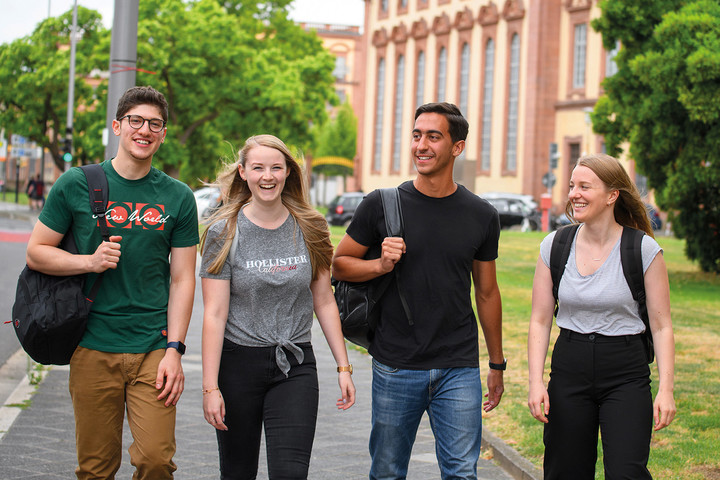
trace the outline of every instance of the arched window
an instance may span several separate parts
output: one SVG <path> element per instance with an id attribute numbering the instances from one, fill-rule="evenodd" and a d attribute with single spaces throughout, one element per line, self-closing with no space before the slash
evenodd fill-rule
<path id="1" fill-rule="evenodd" d="M 483 96 L 482 130 L 481 137 L 481 167 L 483 171 L 490 171 L 491 139 L 492 108 L 493 102 L 494 68 L 494 60 L 495 48 L 493 39 L 488 39 L 485 49 L 485 64 L 484 73 Z"/>
<path id="2" fill-rule="evenodd" d="M 397 64 L 396 87 L 396 91 L 394 113 L 394 127 L 393 150 L 393 159 L 392 170 L 396 172 L 400 172 L 400 158 L 403 139 L 405 138 L 402 131 L 402 117 L 404 93 L 404 72 L 405 64 L 403 55 L 398 57 Z"/>
<path id="3" fill-rule="evenodd" d="M 425 56 L 424 51 L 419 51 L 417 59 L 417 67 L 416 90 L 416 108 L 424 104 L 425 71 Z"/>
<path id="4" fill-rule="evenodd" d="M 378 172 L 381 170 L 382 162 L 382 145 L 383 123 L 383 109 L 384 99 L 385 77 L 385 59 L 383 58 L 378 62 L 377 92 L 376 111 L 374 157 L 373 170 Z"/>
<path id="5" fill-rule="evenodd" d="M 518 126 L 518 108 L 519 86 L 520 54 L 520 43 L 518 34 L 514 34 L 511 41 L 510 50 L 510 68 L 508 98 L 507 131 L 506 148 L 506 170 L 513 172 L 517 169 L 517 148 Z"/>
<path id="6" fill-rule="evenodd" d="M 438 59 L 437 94 L 437 102 L 444 102 L 446 95 L 447 67 L 447 51 L 445 47 L 442 47 L 439 53 Z"/>

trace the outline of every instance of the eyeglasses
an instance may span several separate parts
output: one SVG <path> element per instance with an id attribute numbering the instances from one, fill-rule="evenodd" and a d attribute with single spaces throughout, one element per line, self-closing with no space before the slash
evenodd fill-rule
<path id="1" fill-rule="evenodd" d="M 147 121 L 150 131 L 156 133 L 160 133 L 166 125 L 166 121 L 159 119 L 146 119 L 139 115 L 125 115 L 117 120 L 121 122 L 123 119 L 128 118 L 128 122 L 131 127 L 140 130 Z"/>

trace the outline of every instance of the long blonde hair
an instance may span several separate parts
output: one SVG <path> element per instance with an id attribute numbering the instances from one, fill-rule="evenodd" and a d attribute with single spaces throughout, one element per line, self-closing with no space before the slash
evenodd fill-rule
<path id="1" fill-rule="evenodd" d="M 229 253 L 236 230 L 238 213 L 251 200 L 252 194 L 246 181 L 240 176 L 238 166 L 245 166 L 249 152 L 255 147 L 263 146 L 275 149 L 283 154 L 289 174 L 286 179 L 281 195 L 281 201 L 296 221 L 303 235 L 309 254 L 312 267 L 312 278 L 317 280 L 319 271 L 330 270 L 333 250 L 327 223 L 322 215 L 311 206 L 308 200 L 306 187 L 301 167 L 288 148 L 280 139 L 272 135 L 265 134 L 251 137 L 247 139 L 235 162 L 226 164 L 218 175 L 214 185 L 222 191 L 223 204 L 208 220 L 208 228 L 203 233 L 201 240 L 201 252 L 205 252 L 207 235 L 210 226 L 221 221 L 225 221 L 225 226 L 219 238 L 223 238 L 223 245 L 218 254 L 208 269 L 209 273 L 216 274 L 220 272 Z"/>
<path id="2" fill-rule="evenodd" d="M 632 181 L 621 163 L 614 157 L 600 153 L 585 155 L 578 159 L 576 166 L 584 166 L 593 171 L 604 184 L 608 190 L 619 190 L 619 196 L 614 205 L 614 217 L 618 224 L 638 229 L 643 231 L 654 239 L 654 234 L 647 210 L 636 186 Z M 565 209 L 567 216 L 574 221 L 572 202 L 568 199 Z"/>

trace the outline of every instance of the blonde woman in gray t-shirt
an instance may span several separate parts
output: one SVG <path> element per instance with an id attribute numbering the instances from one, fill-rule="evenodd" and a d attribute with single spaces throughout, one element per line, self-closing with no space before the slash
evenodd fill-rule
<path id="1" fill-rule="evenodd" d="M 594 479 L 597 456 L 598 428 L 601 432 L 604 457 L 605 478 L 652 479 L 647 467 L 652 432 L 671 424 L 676 412 L 673 394 L 674 372 L 674 339 L 671 320 L 667 271 L 661 250 L 654 238 L 644 205 L 636 188 L 620 163 L 606 154 L 581 156 L 572 173 L 566 211 L 569 217 L 581 224 L 574 239 L 559 288 L 557 323 L 561 330 L 553 350 L 549 383 L 546 389 L 543 377 L 555 304 L 550 267 L 550 253 L 554 232 L 543 240 L 533 282 L 532 310 L 528 342 L 529 382 L 528 405 L 533 416 L 544 424 L 544 479 Z M 642 258 L 648 311 L 659 375 L 659 387 L 654 403 L 651 396 L 650 373 L 642 337 L 645 327 L 623 273 L 620 255 L 620 240 L 624 226 L 647 232 L 642 241 Z"/>
<path id="2" fill-rule="evenodd" d="M 202 345 L 204 417 L 216 430 L 219 449 L 221 478 L 254 478 L 257 473 L 261 431 L 265 431 L 269 478 L 307 479 L 317 414 L 318 388 L 316 364 L 310 339 L 314 311 L 338 366 L 338 380 L 341 396 L 336 406 L 344 411 L 355 403 L 355 392 L 337 308 L 330 284 L 331 243 L 327 224 L 323 216 L 309 205 L 300 166 L 282 141 L 271 135 L 258 135 L 248 139 L 237 160 L 218 176 L 217 184 L 224 193 L 223 205 L 211 219 L 202 239 L 202 258 L 201 271 L 204 306 Z"/>

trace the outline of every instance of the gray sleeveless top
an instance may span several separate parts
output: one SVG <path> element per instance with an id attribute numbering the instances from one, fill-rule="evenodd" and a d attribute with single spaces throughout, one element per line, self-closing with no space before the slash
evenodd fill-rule
<path id="1" fill-rule="evenodd" d="M 558 326 L 580 333 L 598 333 L 611 336 L 640 334 L 646 330 L 638 312 L 638 304 L 634 299 L 623 273 L 620 255 L 620 239 L 616 244 L 602 265 L 592 274 L 583 277 L 578 271 L 575 258 L 575 243 L 577 236 L 577 231 L 558 291 L 559 306 L 556 322 Z M 663 251 L 652 237 L 645 235 L 642 242 L 643 273 L 649 267 L 656 255 Z M 545 265 L 549 267 L 551 247 L 555 232 L 551 232 L 542 242 L 540 248 L 540 256 Z"/>
<path id="2" fill-rule="evenodd" d="M 301 364 L 305 356 L 296 343 L 310 342 L 313 317 L 313 303 L 310 285 L 312 278 L 312 268 L 303 236 L 292 215 L 277 229 L 266 229 L 255 225 L 241 211 L 238 216 L 238 243 L 233 261 L 227 259 L 221 272 L 215 275 L 208 273 L 207 269 L 222 246 L 222 237 L 218 238 L 224 226 L 224 222 L 219 222 L 211 226 L 206 239 L 206 247 L 202 259 L 200 273 L 201 278 L 230 279 L 230 305 L 225 334 L 225 338 L 237 344 L 252 347 L 276 346 L 276 363 L 286 376 L 291 367 L 281 346 L 287 348 Z"/>

